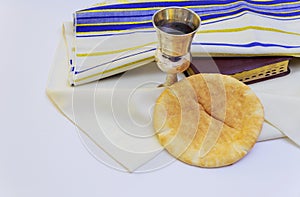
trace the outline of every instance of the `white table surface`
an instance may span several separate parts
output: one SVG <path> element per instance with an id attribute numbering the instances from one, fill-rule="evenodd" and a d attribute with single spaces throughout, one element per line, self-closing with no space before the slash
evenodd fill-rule
<path id="1" fill-rule="evenodd" d="M 0 35 L 1 51 L 0 104 L 1 131 L 0 144 L 0 197 L 19 197 L 88 196 L 207 196 L 282 196 L 300 197 L 300 149 L 287 140 L 276 140 L 258 143 L 248 156 L 233 166 L 216 169 L 203 169 L 189 166 L 177 161 L 166 167 L 156 171 L 148 173 L 132 174 L 116 171 L 104 165 L 91 156 L 82 143 L 74 126 L 55 109 L 45 95 L 45 90 L 48 74 L 59 39 L 59 32 L 62 22 L 72 20 L 72 12 L 98 2 L 94 0 L 89 0 L 78 2 L 69 0 L 65 1 L 54 0 L 50 1 L 23 0 L 1 0 L 0 24 L 1 28 Z"/>

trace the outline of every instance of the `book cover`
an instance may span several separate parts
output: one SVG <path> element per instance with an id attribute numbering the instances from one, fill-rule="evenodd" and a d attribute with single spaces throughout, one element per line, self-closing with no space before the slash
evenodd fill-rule
<path id="1" fill-rule="evenodd" d="M 292 57 L 275 57 L 269 56 L 271 57 L 194 57 L 190 66 L 187 70 L 185 74 L 188 76 L 195 74 L 202 73 L 219 73 L 231 76 L 247 84 L 253 83 L 272 78 L 284 76 L 290 73 L 288 66 L 289 61 Z"/>

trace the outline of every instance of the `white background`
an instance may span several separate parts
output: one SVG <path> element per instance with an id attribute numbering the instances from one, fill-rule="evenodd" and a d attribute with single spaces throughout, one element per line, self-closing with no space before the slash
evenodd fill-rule
<path id="1" fill-rule="evenodd" d="M 276 140 L 258 143 L 249 155 L 233 166 L 216 169 L 203 169 L 189 166 L 177 161 L 162 169 L 150 173 L 132 174 L 116 171 L 102 164 L 89 154 L 82 143 L 74 126 L 55 109 L 45 95 L 45 89 L 49 72 L 59 40 L 59 32 L 63 21 L 71 21 L 74 11 L 96 3 L 98 1 L 88 0 L 79 2 L 68 0 L 63 1 L 57 0 L 48 1 L 26 0 L 0 0 L 0 55 L 1 59 L 0 98 L 0 197 L 15 197 L 92 196 L 271 196 L 300 197 L 300 149 L 287 140 Z"/>

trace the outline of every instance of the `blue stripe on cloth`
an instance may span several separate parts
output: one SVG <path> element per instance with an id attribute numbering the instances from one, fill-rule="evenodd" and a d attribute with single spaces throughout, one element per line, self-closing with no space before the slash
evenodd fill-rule
<path id="1" fill-rule="evenodd" d="M 102 32 L 99 32 L 99 34 L 93 34 L 81 35 L 77 35 L 75 36 L 79 38 L 90 37 L 103 37 L 107 36 L 122 35 L 126 35 L 138 33 L 152 33 L 156 31 L 154 30 L 143 30 L 145 31 L 140 30 L 138 31 L 123 32 L 111 33 L 107 33 L 103 34 Z M 206 25 L 225 21 L 230 20 L 241 17 L 242 16 L 248 14 L 246 13 L 241 13 L 241 14 L 236 16 L 223 19 L 215 21 L 207 21 L 209 22 L 203 21 L 202 24 L 203 26 Z M 288 19 L 278 18 L 275 19 L 267 16 L 262 16 L 260 17 L 267 18 L 277 20 L 281 20 L 285 21 L 288 20 L 298 20 L 300 19 L 300 15 L 299 18 Z"/>
<path id="2" fill-rule="evenodd" d="M 235 0 L 215 1 L 201 0 L 203 1 L 183 1 L 163 2 L 142 2 L 123 4 L 119 4 L 103 6 L 96 7 L 83 10 L 80 11 L 84 11 L 93 10 L 108 9 L 121 9 L 140 8 L 159 7 L 179 6 L 190 6 L 209 5 L 224 4 L 224 2 L 226 3 L 230 3 L 235 2 Z"/>
<path id="3" fill-rule="evenodd" d="M 203 12 L 203 14 L 212 14 L 212 12 L 223 11 L 221 10 L 226 10 L 230 11 L 230 10 L 244 7 L 265 11 L 269 10 L 268 11 L 272 12 L 273 11 L 286 12 L 298 10 L 300 10 L 296 8 L 300 8 L 300 0 L 298 4 L 299 5 L 289 4 L 288 4 L 284 6 L 276 6 L 272 7 L 268 6 L 255 6 L 246 2 L 240 1 L 239 1 L 234 4 L 225 5 L 221 6 L 203 7 L 196 7 L 190 8 L 193 10 L 197 12 Z M 76 18 L 80 18 L 80 19 L 84 18 L 99 17 L 110 17 L 110 18 L 123 16 L 129 16 L 133 15 L 137 16 L 141 15 L 142 16 L 152 14 L 154 14 L 157 9 L 151 10 L 133 10 L 111 11 L 107 11 L 104 9 L 100 12 L 82 12 L 84 13 L 77 12 L 76 14 Z M 187 6 L 182 6 L 185 7 L 189 7 Z"/>
<path id="4" fill-rule="evenodd" d="M 222 17 L 240 13 L 246 11 L 254 13 L 259 14 L 270 16 L 279 17 L 291 17 L 298 16 L 300 15 L 300 11 L 296 11 L 288 13 L 283 13 L 281 12 L 275 13 L 263 11 L 257 11 L 253 9 L 242 7 L 244 8 L 239 9 L 235 11 L 219 14 L 204 16 L 201 17 L 201 14 L 200 17 L 204 20 L 208 20 L 210 19 Z"/>
<path id="5" fill-rule="evenodd" d="M 96 34 L 92 35 L 94 34 L 83 35 L 85 34 L 81 35 L 76 35 L 77 38 L 95 37 L 104 37 L 109 36 L 122 35 L 126 35 L 138 33 L 153 33 L 156 31 L 154 30 L 148 30 L 140 31 L 141 30 L 137 31 L 124 32 L 120 33 L 114 33 L 100 34 Z"/>
<path id="6" fill-rule="evenodd" d="M 153 15 L 156 10 L 152 11 L 134 11 L 126 12 L 124 11 L 120 12 L 94 13 L 87 13 L 77 14 L 76 16 L 77 20 L 77 24 L 91 24 L 104 23 L 127 22 L 139 22 L 144 21 L 151 20 Z M 280 7 L 265 7 L 261 8 L 261 7 L 258 8 L 252 5 L 246 5 L 248 4 L 242 2 L 237 5 L 232 5 L 219 7 L 207 8 L 194 8 L 192 9 L 200 15 L 201 15 L 218 13 L 226 11 L 235 10 L 239 8 L 247 7 L 252 9 L 255 10 L 260 10 L 265 11 L 267 10 L 271 12 L 292 12 L 300 9 L 300 4 L 295 6 L 296 5 L 288 5 L 284 8 Z"/>
<path id="7" fill-rule="evenodd" d="M 207 0 L 202 0 L 200 1 L 185 1 L 165 2 L 140 2 L 132 3 L 118 4 L 102 6 L 99 6 L 87 9 L 81 10 L 82 11 L 96 10 L 111 9 L 121 9 L 142 8 L 157 7 L 178 6 L 194 6 L 205 5 L 205 6 L 209 5 L 213 6 L 214 5 L 220 5 L 238 2 L 235 0 L 213 0 L 215 1 Z M 297 0 L 283 0 L 263 1 L 258 1 L 247 0 L 243 1 L 245 2 L 258 5 L 273 5 L 280 4 L 295 3 L 299 3 L 299 1 Z"/>
<path id="8" fill-rule="evenodd" d="M 242 44 L 236 44 L 220 43 L 193 43 L 193 45 L 197 45 L 210 46 L 219 46 L 238 47 L 242 47 L 247 48 L 260 46 L 263 47 L 277 47 L 290 49 L 293 48 L 300 48 L 300 46 L 290 46 L 275 44 L 266 43 L 254 42 L 250 42 L 252 43 Z"/>
<path id="9" fill-rule="evenodd" d="M 239 1 L 233 0 L 227 1 L 221 0 L 210 3 L 205 0 L 201 1 L 191 1 L 169 2 L 149 2 L 121 4 L 117 4 L 105 6 L 100 6 L 86 10 L 89 11 L 101 8 L 101 12 L 79 12 L 75 13 L 76 23 L 81 27 L 77 27 L 77 33 L 84 32 L 95 32 L 119 30 L 127 30 L 133 28 L 145 28 L 145 24 L 146 24 L 146 28 L 152 27 L 150 23 L 140 23 L 142 22 L 151 20 L 153 15 L 157 10 L 125 10 L 128 8 L 151 8 L 159 6 L 165 7 L 170 6 L 197 6 L 192 9 L 199 14 L 203 21 L 224 17 L 228 17 L 231 15 L 235 15 L 244 12 L 249 12 L 271 17 L 275 17 L 275 19 L 286 19 L 289 17 L 295 17 L 300 16 L 300 1 L 285 1 L 277 0 L 265 2 L 259 1 Z M 102 23 L 119 23 L 117 22 L 127 23 L 125 22 L 133 23 L 138 22 L 141 24 L 128 24 L 112 25 L 110 26 L 106 25 L 102 27 Z M 106 11 L 106 9 L 111 9 L 113 8 L 124 8 L 124 11 Z M 277 6 L 266 7 L 266 5 L 275 5 Z M 196 7 L 201 5 L 205 5 L 205 7 Z M 221 4 L 224 6 L 215 6 Z M 99 27 L 95 26 L 100 23 Z M 207 5 L 211 5 L 211 7 L 207 7 Z M 250 4 L 254 2 L 257 4 Z"/>
<path id="10" fill-rule="evenodd" d="M 152 48 L 148 50 L 147 50 L 137 53 L 126 56 L 120 57 L 122 58 L 115 59 L 111 61 L 107 62 L 101 64 L 87 69 L 78 71 L 75 71 L 75 74 L 79 74 L 87 71 L 90 70 L 94 69 L 101 66 L 105 66 L 105 65 L 119 61 L 127 58 L 136 56 L 142 54 L 148 53 L 149 52 L 157 50 L 155 49 L 157 48 Z"/>
<path id="11" fill-rule="evenodd" d="M 80 19 L 89 18 L 106 18 L 123 17 L 123 18 L 130 17 L 143 17 L 148 16 L 152 17 L 153 15 L 158 9 L 154 10 L 137 10 L 125 11 L 127 10 L 120 12 L 94 12 L 82 13 L 76 14 L 76 18 Z"/>
<path id="12" fill-rule="evenodd" d="M 105 25 L 81 26 L 76 26 L 76 31 L 77 33 L 84 32 L 90 32 L 111 31 L 119 30 L 138 29 L 151 28 L 153 27 L 152 22 L 144 22 L 146 23 L 136 24 L 121 24 L 115 25 L 117 24 L 111 25 Z M 244 12 L 250 12 L 263 15 L 277 17 L 291 17 L 298 16 L 300 15 L 300 11 L 296 11 L 288 13 L 281 13 L 283 12 L 275 13 L 268 12 L 262 11 L 258 11 L 248 8 L 242 7 L 244 8 L 239 9 L 235 11 L 218 14 L 207 15 L 201 16 L 201 14 L 199 14 L 201 18 L 203 21 L 213 19 L 215 18 L 226 17 Z M 196 13 L 198 13 L 197 10 Z"/>
<path id="13" fill-rule="evenodd" d="M 90 24 L 107 23 L 112 23 L 125 22 L 132 21 L 137 22 L 148 21 L 152 19 L 153 14 L 148 14 L 150 15 L 146 15 L 142 16 L 141 15 L 125 16 L 127 17 L 122 16 L 104 17 L 97 17 L 81 18 L 77 18 L 77 24 L 81 25 L 82 24 Z"/>
<path id="14" fill-rule="evenodd" d="M 107 31 L 125 30 L 134 29 L 140 29 L 151 28 L 153 27 L 152 22 L 145 22 L 147 23 L 137 24 L 122 24 L 116 25 L 98 26 L 77 26 L 76 28 L 76 32 L 90 32 Z"/>

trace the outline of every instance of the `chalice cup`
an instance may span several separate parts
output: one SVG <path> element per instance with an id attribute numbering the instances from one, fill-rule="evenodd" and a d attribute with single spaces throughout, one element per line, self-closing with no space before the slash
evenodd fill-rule
<path id="1" fill-rule="evenodd" d="M 166 82 L 160 86 L 169 86 L 178 81 L 177 74 L 185 71 L 189 67 L 192 57 L 190 50 L 192 41 L 195 34 L 199 28 L 201 21 L 199 16 L 192 10 L 180 7 L 167 7 L 156 12 L 153 17 L 152 21 L 157 34 L 158 40 L 158 45 L 157 49 L 155 53 L 155 58 L 157 65 L 162 71 L 167 73 Z"/>

